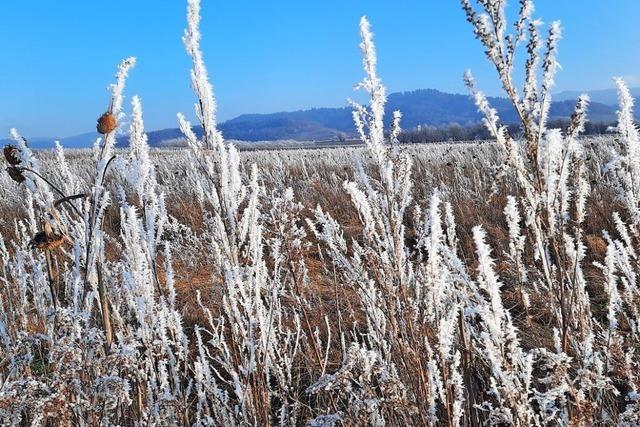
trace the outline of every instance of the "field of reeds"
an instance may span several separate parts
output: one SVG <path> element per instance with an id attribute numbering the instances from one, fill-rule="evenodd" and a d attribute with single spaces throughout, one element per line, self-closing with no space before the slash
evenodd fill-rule
<path id="1" fill-rule="evenodd" d="M 590 100 L 581 96 L 567 131 L 546 128 L 560 27 L 554 22 L 544 37 L 530 0 L 521 0 L 518 21 L 508 27 L 502 1 L 461 2 L 469 21 L 521 119 L 519 137 L 511 136 L 469 74 L 464 77 L 493 137 L 492 141 L 452 144 L 405 145 L 398 143 L 402 113 L 395 112 L 390 129 L 384 126 L 385 89 L 376 71 L 376 54 L 369 22 L 363 17 L 360 26 L 365 77 L 359 87 L 370 95 L 369 106 L 354 105 L 354 120 L 364 146 L 315 150 L 263 150 L 240 152 L 216 129 L 216 105 L 199 44 L 200 1 L 189 0 L 184 44 L 193 61 L 192 85 L 197 97 L 196 114 L 205 134 L 199 140 L 182 114 L 177 116 L 188 150 L 150 149 L 145 134 L 141 99 L 132 96 L 128 129 L 122 129 L 125 80 L 136 59 L 122 61 L 97 129 L 103 136 L 91 150 L 33 152 L 15 129 L 13 144 L 5 146 L 0 185 L 0 425 L 24 426 L 265 425 L 354 426 L 368 425 L 535 426 L 640 425 L 640 258 L 640 138 L 633 117 L 633 101 L 623 81 L 616 80 L 620 97 L 619 124 L 607 137 L 581 137 Z M 523 88 L 515 88 L 512 72 L 520 44 L 525 48 L 526 66 Z M 129 148 L 114 148 L 118 131 L 129 133 Z"/>

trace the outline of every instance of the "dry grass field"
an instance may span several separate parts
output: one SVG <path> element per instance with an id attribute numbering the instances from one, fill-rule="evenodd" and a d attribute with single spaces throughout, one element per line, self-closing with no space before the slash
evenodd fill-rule
<path id="1" fill-rule="evenodd" d="M 394 113 L 390 127 L 384 128 L 385 89 L 376 71 L 376 54 L 369 22 L 363 17 L 360 26 L 365 76 L 360 86 L 370 97 L 368 106 L 354 105 L 354 120 L 363 146 L 321 149 L 238 151 L 216 128 L 215 101 L 199 46 L 199 0 L 189 0 L 184 44 L 193 62 L 192 85 L 197 97 L 196 113 L 205 134 L 198 139 L 184 116 L 177 115 L 187 150 L 151 149 L 146 141 L 141 98 L 132 97 L 128 148 L 116 149 L 116 135 L 123 120 L 123 90 L 136 59 L 122 61 L 110 90 L 109 106 L 96 127 L 103 137 L 89 150 L 37 152 L 13 129 L 14 142 L 4 147 L 0 183 L 0 404 L 0 424 L 20 426 L 265 425 L 353 426 L 368 425 L 535 426 L 640 425 L 640 286 L 640 139 L 633 118 L 633 100 L 623 81 L 617 80 L 620 102 L 618 127 L 605 137 L 582 137 L 590 100 L 580 97 L 567 130 L 546 128 L 560 29 L 555 22 L 543 38 L 529 1 L 523 0 L 513 34 L 506 36 L 505 2 L 479 1 L 478 11 L 466 0 L 461 4 L 520 118 L 521 135 L 510 135 L 469 73 L 464 77 L 493 140 L 454 144 L 400 145 L 401 113 Z M 513 58 L 519 44 L 526 44 L 526 73 L 522 90 L 512 84 Z"/>

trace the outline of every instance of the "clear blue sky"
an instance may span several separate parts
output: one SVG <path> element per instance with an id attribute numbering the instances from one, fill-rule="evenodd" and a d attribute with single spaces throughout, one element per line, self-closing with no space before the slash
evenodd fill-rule
<path id="1" fill-rule="evenodd" d="M 482 89 L 491 94 L 500 94 L 494 71 L 486 63 L 479 42 L 474 39 L 457 0 L 321 0 L 237 1 L 203 0 L 203 49 L 219 105 L 219 119 L 228 119 L 243 113 L 283 111 L 318 106 L 341 106 L 353 95 L 352 86 L 361 78 L 358 30 L 359 16 L 368 14 L 377 39 L 380 73 L 390 92 L 430 87 L 451 92 L 465 92 L 461 76 L 467 67 L 473 70 Z M 96 117 L 106 108 L 108 97 L 106 86 L 111 82 L 117 63 L 126 56 L 136 56 L 139 61 L 129 80 L 126 95 L 141 95 L 148 130 L 176 126 L 175 113 L 181 111 L 192 117 L 193 95 L 189 86 L 189 60 L 180 41 L 185 22 L 185 0 L 112 0 L 108 1 L 44 0 L 1 0 L 0 50 L 3 60 L 0 69 L 0 134 L 7 134 L 9 127 L 17 127 L 24 135 L 64 137 L 93 130 Z M 557 90 L 611 88 L 611 76 L 626 76 L 632 86 L 640 85 L 640 0 L 537 0 L 537 15 L 547 22 L 560 18 L 565 34 L 560 46 L 560 61 L 564 67 L 557 79 Z M 517 9 L 517 0 L 511 0 L 510 10 Z"/>

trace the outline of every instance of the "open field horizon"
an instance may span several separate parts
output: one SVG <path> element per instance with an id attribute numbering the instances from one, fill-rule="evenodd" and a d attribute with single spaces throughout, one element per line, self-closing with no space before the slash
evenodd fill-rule
<path id="1" fill-rule="evenodd" d="M 297 111 L 254 114 L 244 114 L 217 125 L 226 140 L 243 145 L 273 143 L 274 148 L 285 143 L 338 142 L 346 140 L 359 140 L 355 126 L 351 118 L 351 107 L 345 107 L 322 108 L 312 107 Z M 490 137 L 482 124 L 482 115 L 477 109 L 472 98 L 467 95 L 445 93 L 431 88 L 405 92 L 388 94 L 386 108 L 387 126 L 394 110 L 403 111 L 403 129 L 400 139 L 402 143 L 423 131 L 430 132 L 428 142 L 452 140 L 482 140 Z M 608 127 L 615 127 L 617 106 L 616 89 L 585 91 L 591 99 L 587 134 L 605 134 Z M 53 149 L 57 140 L 65 149 L 90 148 L 101 135 L 97 132 L 88 132 L 62 137 L 24 135 L 32 149 Z M 580 92 L 568 91 L 553 95 L 549 117 L 553 127 L 566 127 Z M 186 146 L 186 142 L 179 128 L 168 126 L 162 128 L 146 130 L 149 145 L 153 147 Z M 503 96 L 489 98 L 505 123 L 517 130 L 518 117 L 509 100 Z M 128 146 L 127 125 L 125 121 L 117 138 L 118 146 Z M 629 88 L 631 94 L 636 101 L 640 95 L 640 88 Z M 199 137 L 202 133 L 202 129 L 195 125 L 194 131 Z M 0 139 L 1 144 L 12 143 L 9 139 Z M 636 118 L 640 117 L 637 111 Z"/>

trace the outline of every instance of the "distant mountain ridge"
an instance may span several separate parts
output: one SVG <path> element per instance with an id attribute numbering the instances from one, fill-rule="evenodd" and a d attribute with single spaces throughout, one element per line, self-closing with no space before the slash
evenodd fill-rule
<path id="1" fill-rule="evenodd" d="M 582 92 L 576 91 L 564 91 L 553 95 L 553 99 L 556 101 L 576 100 L 582 93 L 586 93 L 590 97 L 591 101 L 611 106 L 617 106 L 618 102 L 618 95 L 616 89 L 603 89 L 601 90 L 593 90 Z M 629 88 L 631 95 L 635 98 L 640 98 L 640 88 Z"/>
<path id="2" fill-rule="evenodd" d="M 352 117 L 352 109 L 347 107 L 315 108 L 305 110 L 260 114 L 244 114 L 219 124 L 219 128 L 227 139 L 247 141 L 271 141 L 278 140 L 319 141 L 334 140 L 344 136 L 351 137 L 356 133 Z M 386 121 L 391 120 L 391 111 L 400 110 L 403 114 L 401 125 L 404 129 L 413 129 L 419 126 L 445 126 L 456 124 L 464 126 L 478 123 L 482 118 L 473 101 L 468 95 L 446 93 L 433 89 L 422 89 L 389 94 L 386 106 Z M 615 89 L 586 92 L 592 97 L 588 117 L 591 122 L 612 122 L 616 121 L 617 97 Z M 571 115 L 579 92 L 566 91 L 555 95 L 550 110 L 550 119 L 568 119 Z M 182 139 L 182 135 L 178 127 L 147 132 L 150 146 L 174 145 Z M 517 115 L 510 102 L 506 98 L 496 97 L 489 97 L 489 102 L 497 110 L 502 122 L 509 124 L 518 122 Z M 98 136 L 95 132 L 72 137 L 59 139 L 63 146 L 71 148 L 90 147 Z M 36 149 L 46 145 L 46 137 L 30 141 Z M 127 145 L 127 136 L 118 137 L 119 145 Z M 636 98 L 640 96 L 640 88 L 630 90 Z M 194 130 L 199 137 L 202 131 L 197 125 Z M 640 117 L 640 107 L 636 112 L 636 117 Z M 49 146 L 53 146 L 53 138 L 49 141 Z"/>
<path id="3" fill-rule="evenodd" d="M 219 127 L 225 138 L 248 141 L 263 141 L 284 139 L 303 140 L 325 140 L 338 139 L 341 135 L 350 136 L 356 135 L 352 117 L 352 109 L 348 107 L 340 108 L 317 108 L 306 110 L 265 114 L 245 114 L 220 124 Z M 393 93 L 388 96 L 385 114 L 387 122 L 391 120 L 393 110 L 400 110 L 402 114 L 401 126 L 405 129 L 412 129 L 418 126 L 445 126 L 457 123 L 463 126 L 478 123 L 482 118 L 473 101 L 468 95 L 446 93 L 433 89 L 423 89 L 414 91 Z M 615 122 L 617 106 L 594 101 L 590 103 L 588 118 L 593 122 Z M 567 92 L 560 100 L 551 104 L 550 119 L 569 119 L 573 113 L 577 97 L 571 98 Z M 503 123 L 516 123 L 519 119 L 509 100 L 499 97 L 489 97 L 489 102 L 496 109 Z M 180 139 L 181 135 L 178 129 L 166 129 L 149 133 L 150 142 L 157 145 L 163 141 Z M 640 117 L 639 110 L 636 110 L 636 117 Z M 640 94 L 640 90 L 635 91 Z"/>

